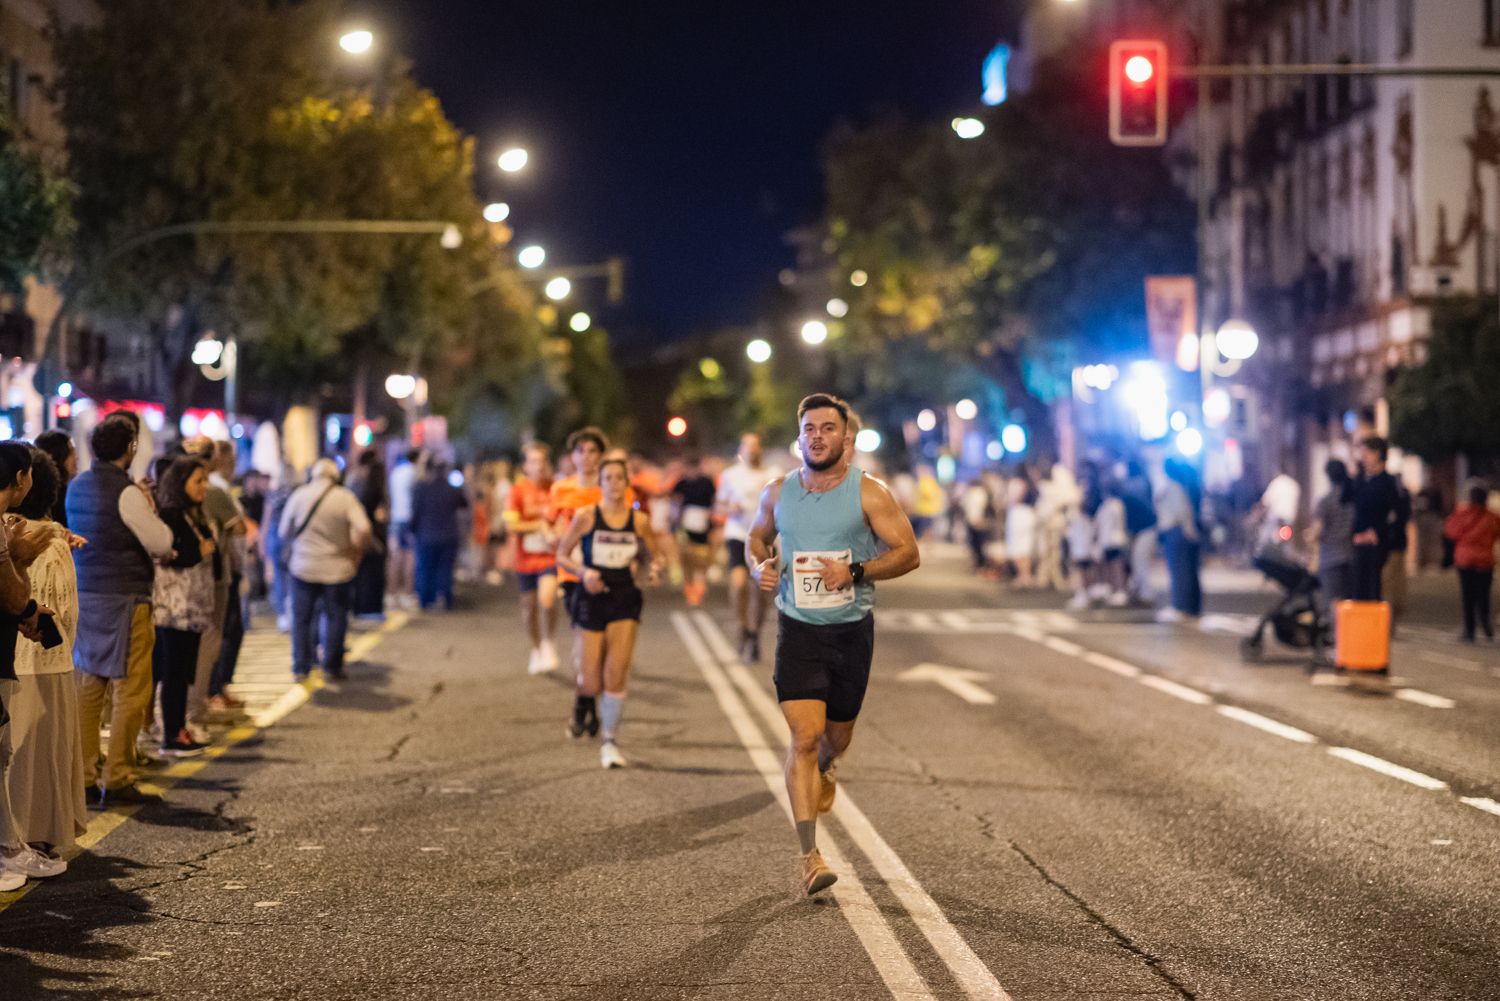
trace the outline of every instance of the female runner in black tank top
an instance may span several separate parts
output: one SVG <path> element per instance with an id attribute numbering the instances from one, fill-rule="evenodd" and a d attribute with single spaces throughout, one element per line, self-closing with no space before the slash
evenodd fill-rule
<path id="1" fill-rule="evenodd" d="M 585 731 L 579 708 L 601 692 L 600 717 L 602 725 L 601 764 L 606 768 L 623 767 L 626 763 L 616 744 L 643 601 L 636 579 L 637 569 L 646 568 L 652 586 L 659 580 L 660 566 L 647 517 L 627 503 L 628 477 L 625 461 L 611 458 L 600 465 L 601 504 L 578 511 L 558 548 L 558 565 L 579 577 L 581 583 L 574 607 L 574 619 L 582 634 L 582 648 L 574 716 L 567 732 L 576 739 Z"/>

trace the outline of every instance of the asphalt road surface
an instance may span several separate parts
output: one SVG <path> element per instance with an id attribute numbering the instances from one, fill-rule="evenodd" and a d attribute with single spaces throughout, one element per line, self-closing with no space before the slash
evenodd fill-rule
<path id="1" fill-rule="evenodd" d="M 572 696 L 563 673 L 529 678 L 511 592 L 473 591 L 461 612 L 423 617 L 362 640 L 349 682 L 320 690 L 263 730 L 240 729 L 218 757 L 180 772 L 165 801 L 121 821 L 62 877 L 0 906 L 0 998 L 357 999 L 1019 999 L 1211 998 L 1442 999 L 1500 997 L 1500 657 L 1494 647 L 1461 648 L 1436 626 L 1403 631 L 1388 690 L 1313 682 L 1293 655 L 1242 665 L 1236 648 L 1264 596 L 1226 603 L 1199 625 L 1159 625 L 1134 612 L 1063 613 L 1053 596 L 1008 596 L 937 557 L 906 582 L 881 586 L 873 683 L 820 843 L 842 880 L 818 900 L 798 895 L 796 842 L 781 793 L 783 735 L 766 664 L 739 666 L 721 590 L 698 612 L 664 589 L 651 593 L 621 740 L 630 768 L 602 771 L 596 743 L 563 735 Z"/>

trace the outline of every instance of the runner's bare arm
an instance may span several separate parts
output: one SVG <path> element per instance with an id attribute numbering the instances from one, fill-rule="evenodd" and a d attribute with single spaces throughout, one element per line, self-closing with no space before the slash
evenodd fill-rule
<path id="1" fill-rule="evenodd" d="M 582 565 L 573 561 L 572 554 L 583 538 L 593 527 L 593 507 L 578 510 L 559 543 L 555 554 L 557 563 L 563 570 L 581 579 L 585 569 Z"/>
<path id="2" fill-rule="evenodd" d="M 869 477 L 863 477 L 861 489 L 861 501 L 866 518 L 874 534 L 888 547 L 888 551 L 864 564 L 864 580 L 869 581 L 888 580 L 902 576 L 918 568 L 920 561 L 918 544 L 909 519 L 888 487 L 880 481 Z"/>
<path id="3" fill-rule="evenodd" d="M 783 480 L 778 478 L 771 481 L 763 490 L 755 517 L 748 531 L 746 550 L 746 561 L 752 576 L 761 590 L 769 592 L 776 589 L 778 577 L 776 571 L 773 549 L 777 533 L 775 522 L 775 508 Z"/>
<path id="4" fill-rule="evenodd" d="M 636 509 L 632 511 L 632 526 L 637 535 L 643 540 L 648 557 L 647 567 L 650 584 L 654 585 L 659 582 L 663 562 L 658 548 L 656 536 L 651 530 L 649 517 L 640 510 Z"/>

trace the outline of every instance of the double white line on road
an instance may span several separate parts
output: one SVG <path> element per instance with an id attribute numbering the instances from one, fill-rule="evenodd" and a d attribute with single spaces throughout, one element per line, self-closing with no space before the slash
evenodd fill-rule
<path id="1" fill-rule="evenodd" d="M 762 778 L 789 818 L 792 810 L 785 791 L 780 751 L 785 745 L 785 724 L 775 702 L 746 670 L 717 624 L 705 613 L 672 612 L 673 624 Z M 913 920 L 968 998 L 1008 1001 L 1010 997 L 854 801 L 846 789 L 841 789 L 832 812 L 848 837 L 868 859 Z M 934 996 L 858 876 L 830 839 L 825 838 L 824 854 L 841 875 L 832 892 L 893 997 L 936 1001 Z M 765 732 L 755 725 L 750 709 L 761 719 Z M 768 741 L 767 732 L 776 736 Z"/>

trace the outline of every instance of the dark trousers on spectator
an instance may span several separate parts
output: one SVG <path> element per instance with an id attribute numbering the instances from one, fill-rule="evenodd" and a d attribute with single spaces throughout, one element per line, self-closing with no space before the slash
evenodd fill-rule
<path id="1" fill-rule="evenodd" d="M 425 609 L 433 606 L 440 597 L 447 608 L 453 608 L 453 578 L 458 546 L 458 542 L 428 542 L 418 539 L 416 547 L 415 574 L 415 588 L 420 606 Z"/>
<path id="2" fill-rule="evenodd" d="M 1382 574 L 1387 554 L 1386 547 L 1378 545 L 1354 545 L 1354 577 L 1352 599 L 1358 601 L 1382 601 Z"/>
<path id="3" fill-rule="evenodd" d="M 223 626 L 221 647 L 211 675 L 208 691 L 210 697 L 223 694 L 228 684 L 232 682 L 245 632 L 244 597 L 242 593 L 242 577 L 237 575 L 232 578 Z"/>
<path id="4" fill-rule="evenodd" d="M 153 654 L 153 675 L 160 688 L 163 745 L 176 740 L 186 724 L 186 709 L 189 690 L 195 676 L 201 638 L 201 633 L 166 627 L 156 627 Z"/>
<path id="5" fill-rule="evenodd" d="M 1174 528 L 1162 534 L 1161 541 L 1169 574 L 1172 607 L 1185 615 L 1198 616 L 1202 611 L 1202 595 L 1200 577 L 1200 549 L 1198 541 L 1187 537 L 1180 529 Z"/>
<path id="6" fill-rule="evenodd" d="M 966 524 L 967 540 L 971 555 L 974 569 L 979 570 L 986 566 L 985 546 L 989 540 L 989 531 L 985 528 Z"/>
<path id="7" fill-rule="evenodd" d="M 300 678 L 309 675 L 321 638 L 322 652 L 322 669 L 330 678 L 343 676 L 344 649 L 352 587 L 351 583 L 321 584 L 304 581 L 292 575 L 291 580 L 293 674 Z"/>
<path id="8" fill-rule="evenodd" d="M 1476 635 L 1476 627 L 1491 639 L 1494 635 L 1491 614 L 1490 600 L 1494 571 L 1458 568 L 1458 573 L 1461 591 L 1464 637 L 1472 641 Z"/>

